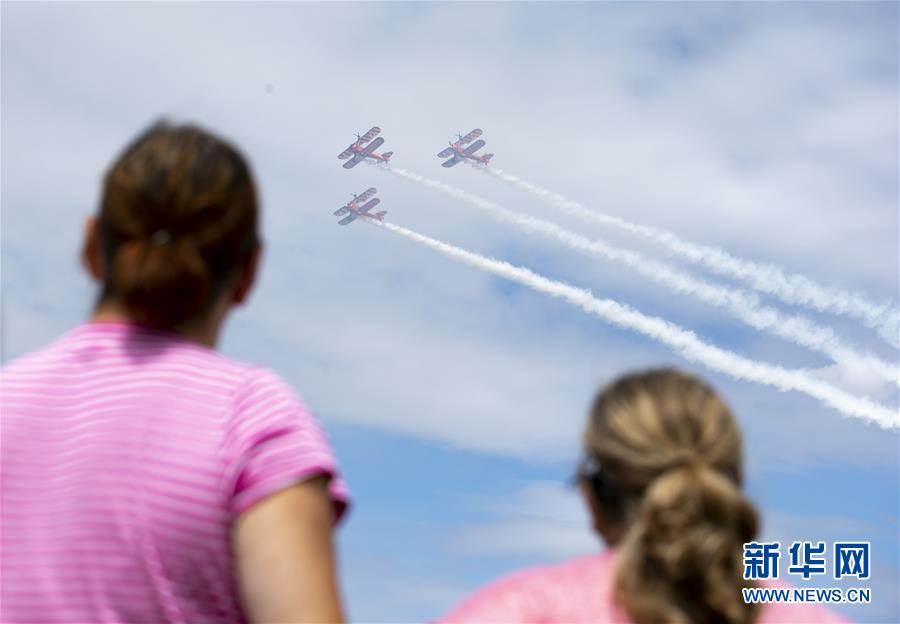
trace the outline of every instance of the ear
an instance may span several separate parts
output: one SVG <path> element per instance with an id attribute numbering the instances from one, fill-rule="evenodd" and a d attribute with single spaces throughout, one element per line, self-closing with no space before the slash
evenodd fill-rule
<path id="1" fill-rule="evenodd" d="M 98 224 L 98 220 L 95 216 L 91 215 L 86 218 L 84 228 L 84 242 L 82 250 L 82 261 L 87 271 L 94 280 L 101 282 L 105 279 Z"/>
<path id="2" fill-rule="evenodd" d="M 581 483 L 579 487 L 582 497 L 590 512 L 593 530 L 600 536 L 605 536 L 603 517 L 601 511 L 594 495 L 590 488 L 586 483 Z"/>
<path id="3" fill-rule="evenodd" d="M 238 278 L 233 291 L 232 300 L 235 305 L 240 305 L 246 302 L 255 284 L 258 269 L 261 259 L 263 248 L 262 243 L 259 243 L 251 253 L 245 266 Z"/>

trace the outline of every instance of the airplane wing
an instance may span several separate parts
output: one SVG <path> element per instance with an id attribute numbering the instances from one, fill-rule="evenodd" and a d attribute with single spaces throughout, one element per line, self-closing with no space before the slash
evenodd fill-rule
<path id="1" fill-rule="evenodd" d="M 360 137 L 358 142 L 361 144 L 367 143 L 378 135 L 382 131 L 378 126 L 373 127 L 363 135 Z"/>
<path id="2" fill-rule="evenodd" d="M 451 159 L 448 160 L 443 163 L 442 164 L 443 167 L 448 168 L 455 166 L 457 163 L 461 161 L 461 159 L 458 155 L 454 155 Z"/>
<path id="3" fill-rule="evenodd" d="M 359 214 L 365 216 L 369 216 L 368 211 L 373 208 L 380 203 L 380 198 L 373 198 L 359 209 Z"/>
<path id="4" fill-rule="evenodd" d="M 343 219 L 338 222 L 339 225 L 346 225 L 352 222 L 358 218 L 356 214 L 350 214 Z"/>
<path id="5" fill-rule="evenodd" d="M 361 156 L 367 156 L 384 143 L 384 139 L 382 137 L 378 137 L 369 143 L 364 149 Z"/>
<path id="6" fill-rule="evenodd" d="M 352 155 L 353 151 L 352 150 L 352 146 L 346 149 L 340 154 L 338 155 L 338 159 L 339 159 L 343 160 L 348 158 Z"/>
<path id="7" fill-rule="evenodd" d="M 355 154 L 353 158 L 349 160 L 342 165 L 346 169 L 351 169 L 364 159 L 364 156 L 359 154 Z"/>
<path id="8" fill-rule="evenodd" d="M 350 212 L 350 208 L 346 205 L 336 210 L 333 214 L 335 216 L 341 216 Z"/>
<path id="9" fill-rule="evenodd" d="M 443 150 L 436 155 L 440 158 L 445 158 L 449 157 L 454 154 L 454 150 L 452 147 L 448 147 Z"/>
<path id="10" fill-rule="evenodd" d="M 459 140 L 459 145 L 464 145 L 468 143 L 481 136 L 482 130 L 476 128 L 466 135 Z"/>
<path id="11" fill-rule="evenodd" d="M 365 191 L 361 194 L 356 197 L 357 204 L 361 203 L 373 196 L 377 193 L 376 188 L 371 187 Z"/>
<path id="12" fill-rule="evenodd" d="M 470 156 L 476 152 L 479 149 L 485 145 L 485 141 L 480 139 L 473 143 L 468 147 L 467 147 L 463 153 L 464 156 Z"/>

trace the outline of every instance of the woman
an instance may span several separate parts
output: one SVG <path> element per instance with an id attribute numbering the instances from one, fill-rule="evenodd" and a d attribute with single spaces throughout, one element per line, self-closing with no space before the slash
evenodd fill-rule
<path id="1" fill-rule="evenodd" d="M 742 589 L 751 585 L 743 579 L 742 546 L 757 534 L 757 513 L 740 489 L 742 480 L 741 436 L 731 412 L 711 388 L 698 379 L 670 369 L 624 376 L 605 389 L 595 401 L 584 437 L 586 459 L 579 473 L 580 486 L 592 514 L 594 527 L 610 548 L 605 553 L 553 566 L 517 572 L 481 590 L 443 618 L 442 622 L 623 622 L 646 624 L 750 624 L 756 622 L 837 622 L 844 621 L 818 607 L 806 605 L 775 604 L 762 607 L 744 602 Z"/>
<path id="2" fill-rule="evenodd" d="M 336 622 L 342 619 L 332 546 L 332 528 L 346 505 L 346 491 L 324 434 L 295 393 L 271 370 L 228 360 L 214 351 L 229 310 L 248 300 L 260 257 L 257 192 L 247 163 L 231 145 L 196 127 L 159 123 L 129 145 L 105 176 L 99 215 L 88 222 L 83 262 L 102 287 L 92 318 L 47 347 L 11 363 L 2 370 L 2 574 L 0 620 L 76 622 Z"/>

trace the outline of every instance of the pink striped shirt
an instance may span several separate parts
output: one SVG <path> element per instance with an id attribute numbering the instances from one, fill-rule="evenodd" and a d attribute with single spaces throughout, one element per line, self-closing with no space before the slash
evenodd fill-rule
<path id="1" fill-rule="evenodd" d="M 339 516 L 345 508 L 348 494 L 323 431 L 296 395 L 273 371 L 235 362 L 173 334 L 122 323 L 93 323 L 79 326 L 48 347 L 4 366 L 0 380 L 2 415 L 0 473 L 0 622 L 242 622 L 243 618 L 237 598 L 229 536 L 230 525 L 238 515 L 265 496 L 318 473 L 332 475 L 330 489 Z"/>
<path id="2" fill-rule="evenodd" d="M 600 554 L 578 558 L 558 564 L 531 568 L 512 573 L 478 590 L 439 620 L 439 624 L 494 624 L 542 624 L 559 623 L 572 624 L 601 622 L 607 624 L 630 624 L 629 616 L 614 602 L 613 590 L 615 550 L 607 550 Z M 781 603 L 764 604 L 756 624 L 848 624 L 848 620 L 815 604 Z M 787 587 L 775 581 L 762 584 L 771 587 Z"/>

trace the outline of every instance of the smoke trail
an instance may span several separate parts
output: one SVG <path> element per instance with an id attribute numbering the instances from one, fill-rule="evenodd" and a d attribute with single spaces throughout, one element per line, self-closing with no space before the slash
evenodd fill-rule
<path id="1" fill-rule="evenodd" d="M 900 313 L 892 303 L 874 303 L 864 295 L 832 287 L 826 287 L 800 274 L 788 274 L 780 267 L 736 257 L 719 248 L 688 242 L 669 232 L 589 209 L 578 203 L 548 189 L 538 186 L 498 169 L 482 168 L 488 173 L 541 199 L 553 207 L 586 220 L 622 229 L 662 245 L 670 251 L 692 262 L 701 264 L 716 273 L 745 281 L 757 290 L 777 297 L 788 303 L 807 306 L 820 311 L 847 315 L 860 319 L 866 326 L 878 330 L 879 335 L 894 347 L 900 345 Z"/>
<path id="2" fill-rule="evenodd" d="M 710 369 L 724 373 L 740 380 L 752 381 L 777 388 L 782 391 L 792 390 L 804 393 L 845 414 L 871 421 L 886 429 L 900 428 L 900 420 L 896 411 L 866 398 L 860 398 L 849 394 L 800 370 L 792 370 L 752 360 L 702 341 L 694 333 L 663 319 L 646 315 L 613 300 L 595 298 L 589 291 L 543 277 L 525 268 L 479 255 L 392 224 L 365 220 L 375 226 L 381 227 L 431 248 L 449 257 L 552 296 L 561 298 L 617 326 L 635 331 L 670 346 L 688 360 L 702 363 Z"/>
<path id="3" fill-rule="evenodd" d="M 900 372 L 895 365 L 868 354 L 860 354 L 837 336 L 831 328 L 818 326 L 803 317 L 784 315 L 775 309 L 761 304 L 755 296 L 740 290 L 718 285 L 695 278 L 664 263 L 647 258 L 636 252 L 611 246 L 599 239 L 591 240 L 548 221 L 514 212 L 495 203 L 452 186 L 399 168 L 391 168 L 394 174 L 466 202 L 486 212 L 495 218 L 525 230 L 551 237 L 573 249 L 624 264 L 644 276 L 679 292 L 694 296 L 706 303 L 726 309 L 749 325 L 759 330 L 769 331 L 780 337 L 824 354 L 843 366 L 869 370 L 887 380 L 898 383 Z"/>

